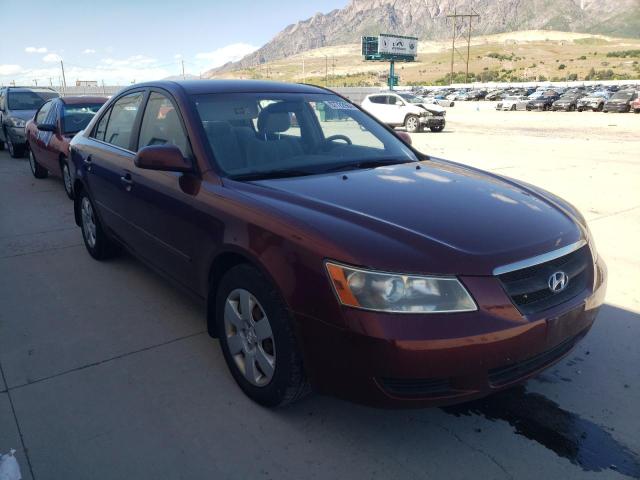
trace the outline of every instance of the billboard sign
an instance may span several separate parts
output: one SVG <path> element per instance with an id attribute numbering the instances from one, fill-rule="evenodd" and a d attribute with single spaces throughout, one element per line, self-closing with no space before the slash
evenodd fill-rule
<path id="1" fill-rule="evenodd" d="M 417 56 L 418 38 L 414 37 L 410 37 L 384 34 L 380 34 L 378 40 L 378 54 L 386 54 L 406 56 L 414 57 Z"/>

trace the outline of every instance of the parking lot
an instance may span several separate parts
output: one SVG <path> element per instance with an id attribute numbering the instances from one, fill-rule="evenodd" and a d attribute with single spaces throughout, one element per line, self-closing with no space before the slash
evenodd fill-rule
<path id="1" fill-rule="evenodd" d="M 624 114 L 540 112 L 496 112 L 492 102 L 467 102 L 448 109 L 445 132 L 413 134 L 414 145 L 422 151 L 537 184 L 573 202 L 585 215 L 610 272 L 607 302 L 590 334 L 566 359 L 525 386 L 470 404 L 450 408 L 401 411 L 378 410 L 315 395 L 287 409 L 267 410 L 256 405 L 243 395 L 229 374 L 216 342 L 205 333 L 204 308 L 128 255 L 102 264 L 89 258 L 73 218 L 73 208 L 58 179 L 35 180 L 26 159 L 13 159 L 4 151 L 0 155 L 0 453 L 14 446 L 25 479 L 62 479 L 341 478 L 422 479 L 431 478 L 640 478 L 640 422 L 636 411 L 640 401 L 640 349 L 636 346 L 640 330 L 640 161 L 638 150 L 640 115 Z"/>

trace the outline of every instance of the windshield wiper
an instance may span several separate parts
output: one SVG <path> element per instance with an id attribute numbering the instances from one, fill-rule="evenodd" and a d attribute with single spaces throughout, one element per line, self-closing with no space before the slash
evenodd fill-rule
<path id="1" fill-rule="evenodd" d="M 324 170 L 319 173 L 324 173 L 337 172 L 349 170 L 365 169 L 407 163 L 414 162 L 413 160 L 403 159 L 379 159 L 375 160 L 367 160 L 356 162 L 346 163 L 334 166 Z"/>
<path id="2" fill-rule="evenodd" d="M 278 170 L 263 172 L 254 172 L 229 176 L 230 179 L 238 181 L 246 181 L 270 179 L 295 177 L 312 175 L 314 172 L 303 170 L 288 169 L 286 170 Z"/>

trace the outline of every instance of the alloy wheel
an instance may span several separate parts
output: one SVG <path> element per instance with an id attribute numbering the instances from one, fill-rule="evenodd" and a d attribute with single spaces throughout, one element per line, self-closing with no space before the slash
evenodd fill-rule
<path id="1" fill-rule="evenodd" d="M 68 195 L 72 195 L 72 185 L 71 178 L 69 170 L 68 165 L 65 161 L 63 164 L 62 170 L 64 185 L 66 191 Z"/>
<path id="2" fill-rule="evenodd" d="M 418 119 L 414 117 L 411 117 L 407 119 L 406 126 L 407 130 L 412 131 L 416 131 L 418 127 Z"/>
<path id="3" fill-rule="evenodd" d="M 236 365 L 247 381 L 255 386 L 262 387 L 268 385 L 272 379 L 275 371 L 276 360 L 275 341 L 269 320 L 263 308 L 255 296 L 245 289 L 235 289 L 227 297 L 224 308 L 224 321 L 226 341 L 229 351 Z"/>
<path id="4" fill-rule="evenodd" d="M 96 242 L 96 224 L 93 209 L 90 200 L 86 196 L 82 198 L 81 207 L 81 215 L 83 228 L 82 229 L 83 233 L 88 244 L 91 248 L 95 248 Z"/>

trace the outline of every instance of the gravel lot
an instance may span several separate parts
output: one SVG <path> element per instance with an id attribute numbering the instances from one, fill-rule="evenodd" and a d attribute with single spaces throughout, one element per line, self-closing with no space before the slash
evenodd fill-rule
<path id="1" fill-rule="evenodd" d="M 0 152 L 0 453 L 15 447 L 25 479 L 50 480 L 262 478 L 266 479 L 335 478 L 425 479 L 430 478 L 640 478 L 640 422 L 636 411 L 640 401 L 640 349 L 636 346 L 640 331 L 640 163 L 638 140 L 640 114 L 494 112 L 490 103 L 460 104 L 448 111 L 446 132 L 414 134 L 414 144 L 424 151 L 535 183 L 567 198 L 585 213 L 610 273 L 608 301 L 590 335 L 564 361 L 524 387 L 456 408 L 385 412 L 315 395 L 287 410 L 268 411 L 245 399 L 228 373 L 216 341 L 205 335 L 203 307 L 128 256 L 106 263 L 95 263 L 86 253 L 60 180 L 53 178 L 38 182 L 30 174 L 27 159 L 15 160 Z"/>

